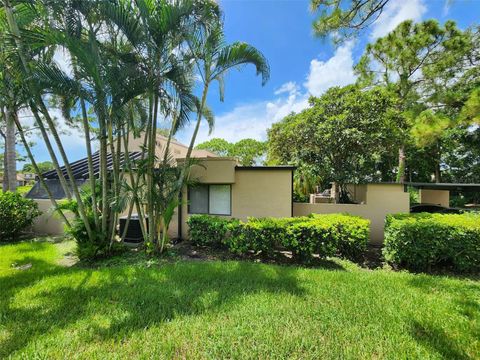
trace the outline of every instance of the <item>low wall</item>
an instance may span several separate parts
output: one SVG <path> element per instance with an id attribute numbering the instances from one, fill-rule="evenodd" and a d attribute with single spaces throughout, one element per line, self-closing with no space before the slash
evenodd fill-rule
<path id="1" fill-rule="evenodd" d="M 64 228 L 64 222 L 61 220 L 59 215 L 54 213 L 52 204 L 50 200 L 46 199 L 35 199 L 35 201 L 38 205 L 39 209 L 43 214 L 36 218 L 32 227 L 33 233 L 40 235 L 61 235 L 65 233 Z M 67 218 L 71 218 L 74 216 L 71 214 L 65 213 Z"/>
<path id="2" fill-rule="evenodd" d="M 420 203 L 425 204 L 434 204 L 446 207 L 449 207 L 450 194 L 450 190 L 441 190 L 423 189 L 419 189 L 419 197 Z"/>
<path id="3" fill-rule="evenodd" d="M 42 199 L 35 199 L 34 201 L 38 204 L 38 208 L 43 214 L 36 218 L 32 227 L 33 232 L 38 235 L 62 235 L 65 233 L 64 224 L 59 215 L 53 213 L 53 208 L 50 200 Z M 169 235 L 171 239 L 178 238 L 178 219 L 177 212 L 176 210 L 169 228 Z M 69 219 L 73 218 L 73 214 L 65 212 L 65 216 Z M 122 216 L 126 216 L 129 210 L 125 210 Z"/>
<path id="4" fill-rule="evenodd" d="M 403 190 L 403 185 L 397 184 L 368 184 L 366 192 L 366 204 L 325 204 L 293 203 L 293 216 L 305 216 L 313 213 L 317 214 L 346 213 L 363 217 L 371 221 L 370 230 L 370 243 L 379 244 L 383 243 L 384 235 L 384 226 L 386 215 L 391 214 L 409 212 L 409 195 Z"/>

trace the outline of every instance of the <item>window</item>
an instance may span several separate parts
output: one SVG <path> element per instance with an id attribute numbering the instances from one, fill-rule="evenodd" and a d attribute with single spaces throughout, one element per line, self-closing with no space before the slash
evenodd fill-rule
<path id="1" fill-rule="evenodd" d="M 200 214 L 223 215 L 231 215 L 231 185 L 197 185 L 197 186 L 189 188 L 188 195 L 189 201 L 188 210 L 189 214 Z"/>
<path id="2" fill-rule="evenodd" d="M 196 186 L 189 189 L 189 213 L 198 214 L 204 214 L 208 213 L 208 202 L 209 198 L 208 191 L 208 186 L 204 186 L 200 185 L 201 186 Z"/>

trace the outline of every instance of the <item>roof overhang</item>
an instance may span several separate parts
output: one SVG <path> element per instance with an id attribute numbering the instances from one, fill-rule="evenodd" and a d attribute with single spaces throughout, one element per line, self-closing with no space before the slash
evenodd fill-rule
<path id="1" fill-rule="evenodd" d="M 431 183 L 411 182 L 407 182 L 403 185 L 413 187 L 419 189 L 439 190 L 460 191 L 480 191 L 480 184 L 470 183 L 471 184 L 455 183 Z"/>
<path id="2" fill-rule="evenodd" d="M 266 170 L 288 170 L 292 171 L 296 169 L 296 167 L 294 166 L 236 166 L 235 169 L 238 170 L 261 170 L 259 171 Z"/>

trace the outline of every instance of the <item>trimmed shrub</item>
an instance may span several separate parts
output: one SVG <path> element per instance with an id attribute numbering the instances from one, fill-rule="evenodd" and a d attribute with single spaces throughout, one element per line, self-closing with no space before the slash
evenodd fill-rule
<path id="1" fill-rule="evenodd" d="M 35 201 L 30 199 L 27 199 L 18 193 L 10 192 L 0 192 L 0 241 L 8 241 L 15 240 L 24 229 L 32 225 L 35 218 L 41 214 Z"/>
<path id="2" fill-rule="evenodd" d="M 307 218 L 302 221 L 291 224 L 288 229 L 288 235 L 284 244 L 287 250 L 290 250 L 294 256 L 304 261 L 309 260 L 316 254 L 322 258 L 335 255 L 337 248 L 336 235 L 334 232 L 334 227 L 330 224 L 319 219 L 313 218 Z"/>
<path id="3" fill-rule="evenodd" d="M 188 221 L 190 229 L 190 237 L 193 243 L 201 245 L 218 245 L 222 243 L 234 254 L 245 254 L 250 252 L 259 253 L 263 256 L 272 257 L 279 250 L 287 250 L 292 252 L 293 256 L 303 261 L 309 261 L 315 254 L 322 258 L 337 255 L 356 261 L 362 257 L 367 247 L 369 235 L 369 221 L 359 217 L 340 214 L 331 214 L 327 215 L 312 215 L 308 217 L 280 218 L 249 218 L 247 222 L 241 222 L 237 220 L 231 220 L 205 215 L 194 215 Z"/>
<path id="4" fill-rule="evenodd" d="M 417 271 L 428 271 L 434 268 L 441 268 L 467 272 L 480 270 L 480 214 L 433 214 L 421 213 L 419 214 L 406 214 L 394 215 L 387 217 L 385 228 L 385 240 L 383 254 L 387 262 L 395 266 Z"/>
<path id="5" fill-rule="evenodd" d="M 247 253 L 248 251 L 259 252 L 266 256 L 273 256 L 275 251 L 284 246 L 288 241 L 289 234 L 288 229 L 290 225 L 300 221 L 298 218 L 283 218 L 279 219 L 271 218 L 249 218 L 248 222 L 239 222 L 232 231 L 231 235 L 225 242 L 231 252 L 239 254 Z"/>
<path id="6" fill-rule="evenodd" d="M 345 214 L 327 214 L 323 215 L 313 214 L 310 216 L 319 221 L 321 221 L 334 227 L 334 229 L 330 232 L 336 237 L 335 241 L 337 248 L 337 255 L 353 261 L 358 261 L 362 259 L 367 249 L 369 240 L 370 230 L 370 221 L 361 217 Z"/>
<path id="7" fill-rule="evenodd" d="M 190 239 L 195 245 L 206 246 L 206 245 L 213 246 L 220 246 L 226 237 L 229 230 L 229 225 L 234 221 L 216 216 L 202 215 L 191 215 L 187 221 L 189 228 L 189 233 Z"/>

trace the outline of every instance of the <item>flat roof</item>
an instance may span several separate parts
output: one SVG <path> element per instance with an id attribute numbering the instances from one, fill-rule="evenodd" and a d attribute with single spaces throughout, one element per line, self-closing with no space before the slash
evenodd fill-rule
<path id="1" fill-rule="evenodd" d="M 413 187 L 419 189 L 443 190 L 471 191 L 480 191 L 480 184 L 472 183 L 435 183 L 409 182 L 405 182 L 404 185 Z"/>
<path id="2" fill-rule="evenodd" d="M 237 170 L 295 170 L 296 168 L 296 166 L 283 165 L 275 166 L 240 166 L 238 165 L 234 168 Z"/>

